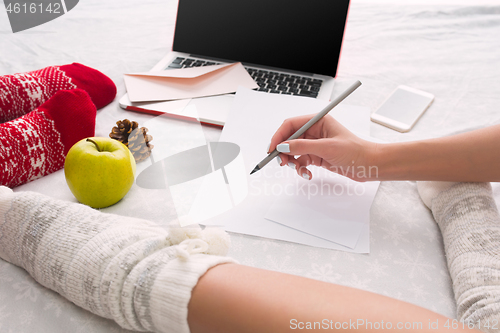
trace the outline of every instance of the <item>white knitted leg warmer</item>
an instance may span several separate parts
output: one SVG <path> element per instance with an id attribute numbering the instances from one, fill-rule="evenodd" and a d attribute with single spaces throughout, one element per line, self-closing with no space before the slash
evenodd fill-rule
<path id="1" fill-rule="evenodd" d="M 457 304 L 458 319 L 466 323 L 469 322 L 485 332 L 500 332 L 500 216 L 492 195 L 491 185 L 487 183 L 455 183 L 433 182 L 417 182 L 418 190 L 425 204 L 431 209 L 432 213 L 442 232 L 447 260 Z"/>
<path id="2" fill-rule="evenodd" d="M 84 205 L 55 200 L 37 193 L 25 192 L 14 192 L 0 185 L 0 257 L 25 269 L 40 284 L 57 292 L 76 304 L 98 315 L 113 319 L 123 328 L 140 331 L 169 332 L 189 332 L 187 313 L 192 290 L 201 276 L 210 268 L 219 264 L 236 262 L 232 259 L 224 256 L 229 249 L 229 236 L 222 231 L 178 228 L 164 229 L 149 221 L 101 213 Z"/>

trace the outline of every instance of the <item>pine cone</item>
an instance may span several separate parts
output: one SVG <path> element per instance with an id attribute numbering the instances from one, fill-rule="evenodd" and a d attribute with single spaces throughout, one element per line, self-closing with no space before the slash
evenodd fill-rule
<path id="1" fill-rule="evenodd" d="M 110 138 L 117 140 L 121 142 L 126 146 L 128 147 L 128 142 L 129 136 L 133 130 L 137 128 L 138 127 L 138 123 L 134 121 L 131 121 L 127 119 L 123 119 L 125 120 L 115 122 L 117 126 L 113 127 L 111 133 L 109 134 Z"/>
<path id="2" fill-rule="evenodd" d="M 116 122 L 117 126 L 113 127 L 111 133 L 109 134 L 110 138 L 120 141 L 129 148 L 135 158 L 136 162 L 140 162 L 149 157 L 150 153 L 154 146 L 149 142 L 153 140 L 152 136 L 147 134 L 148 129 L 144 127 L 138 128 L 138 123 L 127 119 Z"/>
<path id="3" fill-rule="evenodd" d="M 128 148 L 132 153 L 136 161 L 137 162 L 141 162 L 149 157 L 154 146 L 149 142 L 153 140 L 153 138 L 151 135 L 147 134 L 148 128 L 142 127 L 132 131 L 132 132 L 128 139 Z"/>

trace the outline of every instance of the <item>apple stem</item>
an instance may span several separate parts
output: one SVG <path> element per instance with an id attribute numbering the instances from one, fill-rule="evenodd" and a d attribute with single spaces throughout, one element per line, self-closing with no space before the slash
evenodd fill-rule
<path id="1" fill-rule="evenodd" d="M 98 144 L 93 140 L 89 138 L 87 138 L 86 141 L 89 142 L 89 141 L 93 143 L 98 148 L 96 149 L 100 152 L 101 150 Z"/>

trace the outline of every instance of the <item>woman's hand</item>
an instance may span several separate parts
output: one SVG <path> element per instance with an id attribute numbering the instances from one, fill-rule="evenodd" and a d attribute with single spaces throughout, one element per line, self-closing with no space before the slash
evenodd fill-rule
<path id="1" fill-rule="evenodd" d="M 276 158 L 281 166 L 288 165 L 295 169 L 300 176 L 306 179 L 312 179 L 312 173 L 306 167 L 312 165 L 320 166 L 334 172 L 348 177 L 357 181 L 367 181 L 377 177 L 370 167 L 377 167 L 371 164 L 377 144 L 359 138 L 344 127 L 331 116 L 326 116 L 315 124 L 298 139 L 285 141 L 315 115 L 308 115 L 288 119 L 284 121 L 272 138 L 269 150 L 271 153 L 276 147 L 281 154 Z M 301 157 L 295 158 L 296 154 Z"/>

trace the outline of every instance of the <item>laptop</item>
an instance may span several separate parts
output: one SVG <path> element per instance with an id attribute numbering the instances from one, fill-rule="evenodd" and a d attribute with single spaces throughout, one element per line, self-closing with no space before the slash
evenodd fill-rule
<path id="1" fill-rule="evenodd" d="M 292 95 L 329 100 L 333 90 L 349 8 L 350 0 L 179 0 L 173 45 L 172 50 L 151 69 L 154 71 L 241 62 L 259 86 L 258 90 L 267 93 Z M 186 110 L 195 107 L 198 121 L 205 124 L 223 126 L 235 94 L 227 94 L 182 101 L 148 102 L 132 103 L 125 94 L 121 99 L 120 106 L 124 109 L 155 114 L 165 114 L 184 119 L 192 118 Z"/>

